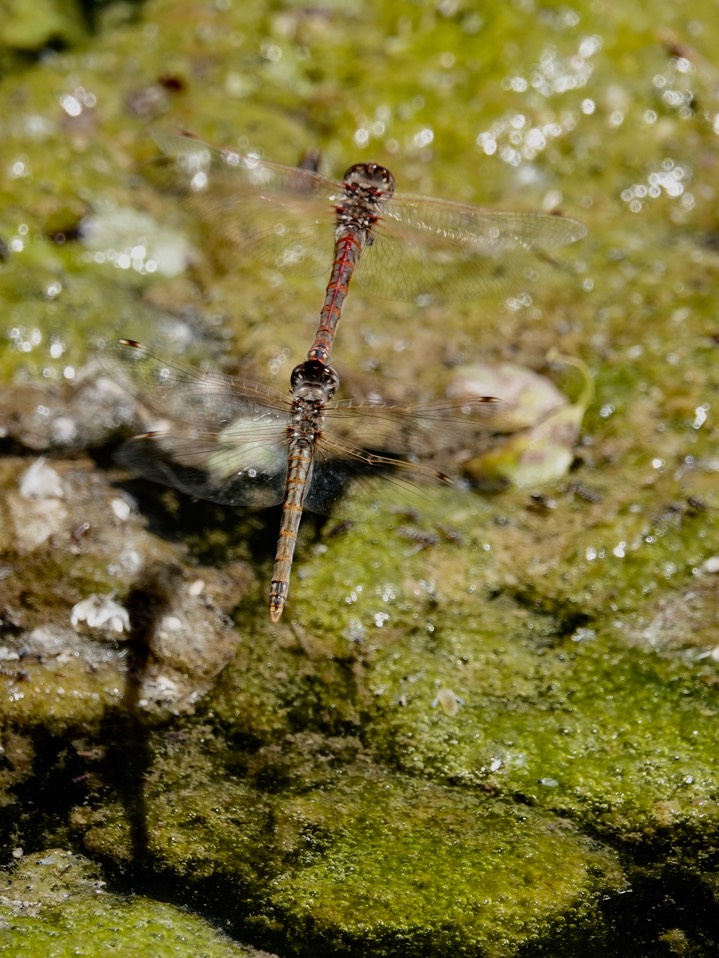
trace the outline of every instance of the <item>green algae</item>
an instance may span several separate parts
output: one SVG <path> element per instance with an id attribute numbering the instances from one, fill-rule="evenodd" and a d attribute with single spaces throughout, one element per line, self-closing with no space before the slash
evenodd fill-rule
<path id="1" fill-rule="evenodd" d="M 17 958 L 69 958 L 75 956 L 90 958 L 99 954 L 121 954 L 129 958 L 149 955 L 195 958 L 200 955 L 210 958 L 252 958 L 256 951 L 236 945 L 205 922 L 170 905 L 135 896 L 124 897 L 108 891 L 97 867 L 82 857 L 60 849 L 52 849 L 23 858 L 13 869 L 0 874 L 0 954 Z"/>
<path id="2" fill-rule="evenodd" d="M 512 637 L 490 638 L 485 631 L 473 644 L 465 627 L 439 639 L 431 654 L 382 655 L 371 678 L 384 709 L 381 723 L 368 727 L 370 739 L 375 730 L 378 757 L 422 776 L 485 786 L 504 795 L 521 795 L 535 807 L 550 809 L 579 821 L 594 832 L 629 842 L 672 842 L 673 833 L 682 837 L 674 852 L 690 863 L 699 848 L 716 842 L 716 818 L 714 804 L 701 798 L 717 789 L 710 725 L 719 705 L 712 682 L 706 682 L 698 663 L 626 648 L 621 636 L 601 636 L 583 628 L 573 638 L 525 652 L 525 664 L 511 649 Z M 439 687 L 450 688 L 462 701 L 456 714 L 448 716 L 432 704 Z M 504 687 L 497 681 L 508 661 L 514 666 Z"/>
<path id="3" fill-rule="evenodd" d="M 31 3 L 24 3 L 19 0 L 6 0 L 3 5 L 3 22 L 0 31 L 0 49 L 5 47 L 18 51 L 38 51 L 54 42 L 73 44 L 79 42 L 83 37 L 84 32 L 82 28 L 79 5 L 72 2 L 57 2 L 57 0 L 35 0 Z"/>
<path id="4" fill-rule="evenodd" d="M 529 942 L 538 939 L 560 918 L 590 914 L 599 896 L 622 888 L 623 878 L 612 853 L 582 841 L 571 829 L 558 829 L 532 812 L 504 806 L 484 796 L 467 801 L 456 791 L 393 779 L 371 781 L 350 776 L 339 787 L 297 798 L 285 811 L 297 828 L 327 836 L 322 856 L 293 873 L 283 875 L 272 884 L 272 907 L 289 911 L 289 921 L 300 931 L 309 919 L 325 941 L 331 942 L 333 925 L 341 943 L 359 942 L 378 954 L 392 954 L 401 940 L 409 954 L 471 953 L 474 949 L 485 955 L 510 954 Z"/>
<path id="5" fill-rule="evenodd" d="M 453 789 L 393 774 L 355 759 L 346 744 L 305 734 L 288 743 L 282 755 L 273 747 L 245 759 L 248 776 L 237 777 L 242 761 L 203 728 L 174 741 L 155 742 L 155 761 L 147 776 L 148 854 L 160 867 L 182 876 L 208 895 L 214 883 L 231 883 L 237 918 L 243 914 L 264 940 L 275 941 L 279 927 L 301 940 L 309 924 L 316 939 L 329 949 L 361 948 L 377 954 L 392 954 L 401 941 L 411 954 L 441 955 L 449 947 L 463 953 L 510 954 L 569 917 L 602 927 L 591 915 L 601 896 L 623 889 L 624 880 L 614 852 L 584 838 L 570 825 L 481 793 L 471 797 Z M 130 839 L 123 807 L 105 804 L 105 812 L 76 812 L 75 821 L 94 853 L 113 854 Z M 278 791 L 284 762 L 291 776 Z"/>

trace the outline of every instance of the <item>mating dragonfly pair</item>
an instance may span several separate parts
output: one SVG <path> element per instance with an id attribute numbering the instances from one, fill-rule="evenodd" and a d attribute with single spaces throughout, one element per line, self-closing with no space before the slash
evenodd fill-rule
<path id="1" fill-rule="evenodd" d="M 102 361 L 112 374 L 168 423 L 166 428 L 134 438 L 125 448 L 121 458 L 133 471 L 198 497 L 224 504 L 262 508 L 282 503 L 282 515 L 270 594 L 270 618 L 277 623 L 286 604 L 293 556 L 303 509 L 326 514 L 338 512 L 348 481 L 393 471 L 401 483 L 427 479 L 448 483 L 448 477 L 425 463 L 448 446 L 448 437 L 460 435 L 468 446 L 474 433 L 485 432 L 499 401 L 490 396 L 414 407 L 366 401 L 334 401 L 340 380 L 330 363 L 335 334 L 351 279 L 371 291 L 420 304 L 476 298 L 516 282 L 529 254 L 538 256 L 584 237 L 587 229 L 574 219 L 554 214 L 492 211 L 431 198 L 396 193 L 391 172 L 375 163 L 355 164 L 339 182 L 309 170 L 270 163 L 227 149 L 217 149 L 187 135 L 159 136 L 166 172 L 201 217 L 211 220 L 219 240 L 233 250 L 250 252 L 272 267 L 311 274 L 331 270 L 315 338 L 305 361 L 292 370 L 289 398 L 254 383 L 201 371 L 157 355 L 136 341 L 122 340 L 104 352 Z"/>

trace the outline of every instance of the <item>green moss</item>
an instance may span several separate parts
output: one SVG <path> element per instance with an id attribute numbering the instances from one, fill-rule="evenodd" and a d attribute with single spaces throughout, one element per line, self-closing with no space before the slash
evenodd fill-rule
<path id="1" fill-rule="evenodd" d="M 244 776 L 239 777 L 241 762 L 215 737 L 199 727 L 171 743 L 158 741 L 145 795 L 150 856 L 158 865 L 206 892 L 218 881 L 235 889 L 235 920 L 245 916 L 265 940 L 275 940 L 278 929 L 301 940 L 310 927 L 314 938 L 330 949 L 367 947 L 375 954 L 392 954 L 400 942 L 409 954 L 441 955 L 449 948 L 490 955 L 510 954 L 567 919 L 595 921 L 591 916 L 600 897 L 623 887 L 624 880 L 613 852 L 587 840 L 570 824 L 492 797 L 399 776 L 357 760 L 345 745 L 305 734 L 287 742 L 282 754 L 273 746 L 244 758 Z M 77 812 L 75 821 L 90 849 L 115 856 L 130 833 L 120 805 L 108 811 Z"/>
<path id="2" fill-rule="evenodd" d="M 590 828 L 632 842 L 677 841 L 675 852 L 691 861 L 697 850 L 718 829 L 714 806 L 700 799 L 717 789 L 710 725 L 719 705 L 712 681 L 707 682 L 701 666 L 627 645 L 625 635 L 597 635 L 588 630 L 542 649 L 541 643 L 509 635 L 498 637 L 483 630 L 470 639 L 466 627 L 461 631 L 450 628 L 431 643 L 420 640 L 414 650 L 396 648 L 377 656 L 371 678 L 383 714 L 370 731 L 380 758 L 420 775 L 487 787 L 508 795 L 522 795 L 534 805 L 572 816 Z M 451 689 L 462 701 L 456 714 L 446 715 L 434 700 L 440 688 Z"/>
<path id="3" fill-rule="evenodd" d="M 26 857 L 12 869 L 0 874 L 0 955 L 10 958 L 92 958 L 100 954 L 120 954 L 129 958 L 140 958 L 149 954 L 162 958 L 196 958 L 199 954 L 210 958 L 251 958 L 255 951 L 235 945 L 205 922 L 170 905 L 135 896 L 123 897 L 107 892 L 97 868 L 85 859 L 62 850 L 54 849 Z"/>
<path id="4" fill-rule="evenodd" d="M 52 43 L 72 44 L 78 42 L 84 33 L 79 5 L 72 0 L 63 2 L 56 0 L 35 0 L 31 3 L 24 3 L 20 0 L 5 0 L 3 7 L 3 22 L 0 31 L 0 46 L 22 51 L 39 51 L 44 47 Z"/>
<path id="5" fill-rule="evenodd" d="M 301 796 L 289 804 L 281 821 L 293 821 L 300 846 L 308 847 L 300 838 L 313 835 L 318 852 L 305 854 L 302 865 L 273 881 L 271 900 L 274 909 L 281 910 L 298 933 L 310 923 L 329 946 L 362 944 L 374 954 L 394 954 L 400 941 L 408 954 L 440 955 L 449 953 L 513 954 L 528 942 L 538 939 L 557 921 L 590 913 L 597 895 L 621 888 L 623 880 L 612 853 L 584 842 L 571 827 L 558 828 L 529 810 L 504 805 L 486 796 L 475 796 L 414 781 L 379 775 L 346 777 L 337 787 Z"/>

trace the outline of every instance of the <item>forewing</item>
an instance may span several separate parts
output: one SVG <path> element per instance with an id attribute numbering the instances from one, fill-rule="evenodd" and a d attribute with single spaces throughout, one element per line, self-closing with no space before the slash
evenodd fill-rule
<path id="1" fill-rule="evenodd" d="M 218 149 L 188 135 L 159 134 L 155 138 L 164 155 L 154 168 L 152 178 L 162 187 L 180 194 L 187 208 L 207 227 L 214 246 L 220 257 L 233 266 L 237 263 L 237 253 L 274 268 L 315 275 L 330 271 L 334 241 L 334 199 L 342 197 L 343 185 L 313 172 L 264 161 L 226 149 Z"/>
<path id="2" fill-rule="evenodd" d="M 219 437 L 179 435 L 170 430 L 147 434 L 130 439 L 118 452 L 118 461 L 131 471 L 152 481 L 173 487 L 188 495 L 225 505 L 241 507 L 265 508 L 279 504 L 284 496 L 287 466 L 286 445 L 280 440 L 276 440 L 271 457 L 266 443 L 260 450 L 259 466 L 247 466 L 252 460 L 252 447 L 245 447 L 240 450 L 229 450 Z"/>
<path id="3" fill-rule="evenodd" d="M 473 452 L 490 431 L 495 411 L 504 404 L 491 397 L 483 397 L 460 402 L 448 400 L 417 407 L 349 400 L 330 405 L 325 413 L 325 427 L 317 446 L 312 478 L 304 505 L 309 511 L 351 518 L 359 516 L 354 496 L 356 492 L 380 489 L 382 503 L 398 509 L 418 507 L 431 496 L 431 486 L 451 484 L 452 480 L 438 465 L 450 465 L 450 457 L 464 450 Z M 366 518 L 366 495 L 362 495 L 362 513 L 359 517 Z"/>
<path id="4" fill-rule="evenodd" d="M 291 405 L 285 398 L 262 385 L 196 368 L 179 360 L 163 357 L 137 341 L 122 339 L 104 344 L 97 354 L 99 362 L 108 374 L 143 405 L 160 416 L 195 428 L 199 431 L 217 431 L 240 418 L 268 424 L 286 423 Z"/>
<path id="5" fill-rule="evenodd" d="M 182 363 L 165 359 L 133 341 L 121 340 L 99 353 L 100 363 L 119 383 L 159 417 L 159 428 L 130 440 L 119 453 L 120 461 L 133 471 L 151 480 L 173 486 L 188 494 L 229 505 L 264 507 L 280 502 L 284 492 L 287 466 L 287 422 L 290 407 L 286 400 L 259 385 L 202 371 Z"/>
<path id="6" fill-rule="evenodd" d="M 434 460 L 438 457 L 455 455 L 463 449 L 472 451 L 480 441 L 493 431 L 493 423 L 506 404 L 494 397 L 485 396 L 460 400 L 450 399 L 414 406 L 388 402 L 376 403 L 368 401 L 346 400 L 332 404 L 325 412 L 326 429 L 331 440 L 356 448 L 408 458 L 415 462 Z"/>
<path id="7" fill-rule="evenodd" d="M 496 290 L 518 288 L 528 270 L 534 270 L 550 261 L 546 254 L 586 236 L 586 228 L 576 220 L 559 215 L 488 210 L 424 197 L 398 195 L 383 206 L 371 246 L 365 250 L 357 275 L 358 282 L 371 291 L 408 301 L 435 302 L 480 298 Z"/>

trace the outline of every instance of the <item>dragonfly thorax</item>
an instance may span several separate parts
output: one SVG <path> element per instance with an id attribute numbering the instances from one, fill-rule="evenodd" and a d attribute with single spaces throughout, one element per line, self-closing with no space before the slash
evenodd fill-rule
<path id="1" fill-rule="evenodd" d="M 394 178 L 387 169 L 375 163 L 361 163 L 350 167 L 344 177 L 344 198 L 336 207 L 336 240 L 341 239 L 347 231 L 362 234 L 360 245 L 371 242 L 371 231 L 377 222 L 380 210 L 383 204 L 389 201 L 394 191 Z"/>
<path id="2" fill-rule="evenodd" d="M 295 367 L 291 376 L 292 392 L 292 410 L 288 424 L 288 435 L 291 442 L 306 448 L 314 446 L 322 434 L 325 408 L 328 402 L 334 395 L 339 384 L 339 378 L 335 370 L 316 360 L 309 360 Z"/>

